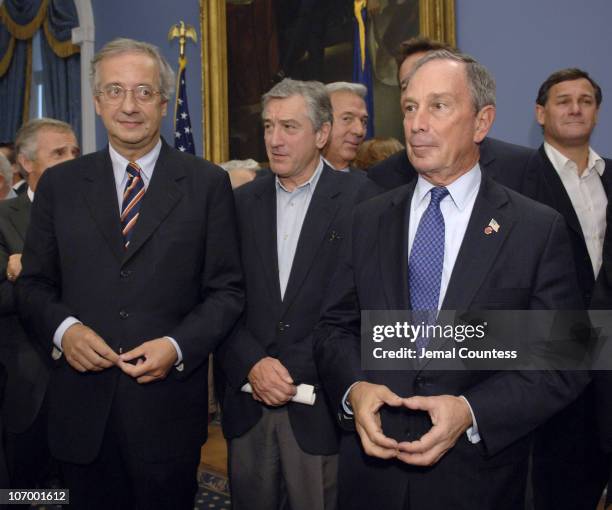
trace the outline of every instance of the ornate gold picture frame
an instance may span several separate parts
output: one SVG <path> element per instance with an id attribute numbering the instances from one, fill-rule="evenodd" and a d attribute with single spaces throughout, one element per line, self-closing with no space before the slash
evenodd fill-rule
<path id="1" fill-rule="evenodd" d="M 202 78 L 202 112 L 204 157 L 214 162 L 221 162 L 230 159 L 229 142 L 228 64 L 227 19 L 227 0 L 200 0 L 200 11 Z M 421 35 L 456 45 L 454 0 L 418 0 L 419 31 Z M 232 0 L 234 4 L 251 4 L 260 0 Z"/>

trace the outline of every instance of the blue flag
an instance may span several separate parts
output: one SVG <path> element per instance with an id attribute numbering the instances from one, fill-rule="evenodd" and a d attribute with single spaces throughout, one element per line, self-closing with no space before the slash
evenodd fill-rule
<path id="1" fill-rule="evenodd" d="M 353 64 L 353 72 L 352 81 L 356 83 L 361 83 L 367 87 L 367 95 L 365 99 L 366 105 L 368 112 L 367 139 L 374 137 L 374 94 L 372 82 L 372 74 L 371 63 L 369 53 L 367 46 L 367 21 L 366 0 L 354 0 L 354 41 Z"/>
<path id="2" fill-rule="evenodd" d="M 186 88 L 186 58 L 179 58 L 179 70 L 177 82 L 177 92 L 175 108 L 174 137 L 174 144 L 175 148 L 183 152 L 188 152 L 195 155 L 195 149 L 188 107 Z"/>

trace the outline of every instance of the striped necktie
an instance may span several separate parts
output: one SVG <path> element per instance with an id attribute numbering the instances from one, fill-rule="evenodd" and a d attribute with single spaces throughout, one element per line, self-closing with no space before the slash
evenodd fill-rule
<path id="1" fill-rule="evenodd" d="M 140 205 L 145 192 L 144 184 L 141 175 L 141 168 L 134 162 L 129 162 L 126 171 L 128 175 L 128 180 L 123 195 L 121 214 L 121 224 L 124 241 L 124 245 L 126 249 L 129 245 L 132 234 L 139 215 Z"/>

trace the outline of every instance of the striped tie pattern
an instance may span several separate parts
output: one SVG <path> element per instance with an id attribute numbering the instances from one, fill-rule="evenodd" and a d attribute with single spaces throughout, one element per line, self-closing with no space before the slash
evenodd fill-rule
<path id="1" fill-rule="evenodd" d="M 124 245 L 126 249 L 129 245 L 132 234 L 139 215 L 140 204 L 145 192 L 144 184 L 141 175 L 141 168 L 134 162 L 129 162 L 126 171 L 128 175 L 128 180 L 123 195 L 121 214 L 121 224 L 124 241 Z"/>

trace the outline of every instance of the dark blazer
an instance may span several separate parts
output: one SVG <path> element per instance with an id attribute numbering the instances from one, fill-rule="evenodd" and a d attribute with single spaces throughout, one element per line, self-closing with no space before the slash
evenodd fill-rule
<path id="1" fill-rule="evenodd" d="M 498 182 L 510 188 L 520 192 L 526 167 L 533 150 L 529 148 L 523 147 L 487 137 L 480 143 L 480 165 L 483 172 Z M 368 170 L 368 178 L 374 182 L 380 191 L 390 190 L 408 183 L 417 176 L 416 171 L 408 159 L 407 152 L 403 150 L 391 156 Z"/>
<path id="2" fill-rule="evenodd" d="M 595 280 L 592 265 L 587 249 L 583 233 L 579 221 L 568 194 L 557 172 L 548 158 L 542 145 L 538 150 L 534 151 L 528 163 L 525 175 L 525 181 L 521 192 L 532 199 L 547 205 L 558 211 L 566 221 L 574 255 L 576 271 L 582 296 L 586 307 L 590 306 Z M 606 169 L 602 176 L 602 183 L 608 197 L 612 196 L 612 160 L 605 159 Z"/>
<path id="3" fill-rule="evenodd" d="M 18 317 L 14 304 L 14 284 L 6 279 L 6 270 L 9 256 L 23 251 L 23 245 L 30 217 L 31 203 L 26 193 L 18 197 L 0 203 L 0 330 L 2 334 L 0 338 L 0 360 L 6 367 L 8 379 L 2 411 L 5 428 L 14 433 L 24 432 L 33 422 L 39 411 L 44 398 L 49 377 L 50 360 L 48 353 L 44 354 L 40 347 L 27 336 Z"/>
<path id="4" fill-rule="evenodd" d="M 175 339 L 183 352 L 183 371 L 172 368 L 164 381 L 141 385 L 115 367 L 96 373 L 80 374 L 61 357 L 52 371 L 49 393 L 49 441 L 52 454 L 61 460 L 76 463 L 89 463 L 99 451 L 111 405 L 118 411 L 127 443 L 145 460 L 159 462 L 192 454 L 206 440 L 208 355 L 229 332 L 242 311 L 243 297 L 233 198 L 227 173 L 202 159 L 174 150 L 164 142 L 145 196 L 129 248 L 125 251 L 121 234 L 116 189 L 108 148 L 46 170 L 39 183 L 23 255 L 23 272 L 16 285 L 18 302 L 23 319 L 36 325 L 38 339 L 50 354 L 54 331 L 67 316 L 74 316 L 98 333 L 115 352 L 125 352 L 150 339 L 169 336 Z"/>
<path id="5" fill-rule="evenodd" d="M 236 190 L 236 199 L 246 291 L 246 310 L 240 326 L 230 340 L 221 345 L 217 357 L 226 379 L 222 413 L 224 434 L 230 439 L 244 434 L 258 422 L 261 416 L 261 404 L 240 390 L 254 364 L 266 356 L 278 358 L 288 370 L 296 382 L 320 385 L 313 358 L 311 334 L 319 318 L 321 304 L 338 261 L 340 249 L 348 236 L 350 216 L 361 179 L 354 178 L 352 174 L 337 172 L 325 166 L 317 184 L 304 221 L 284 298 L 281 300 L 277 258 L 275 177 L 272 173 Z M 337 452 L 337 429 L 334 416 L 326 404 L 323 392 L 319 392 L 314 406 L 292 403 L 287 404 L 290 422 L 299 446 L 307 453 L 328 455 Z"/>
<path id="6" fill-rule="evenodd" d="M 536 507 L 545 501 L 556 508 L 591 508 L 595 506 L 607 481 L 607 459 L 600 447 L 597 431 L 597 414 L 607 407 L 605 400 L 609 398 L 610 392 L 605 399 L 594 389 L 601 384 L 596 382 L 588 386 L 580 397 L 541 427 L 535 436 L 533 473 L 534 479 L 534 495 Z M 560 177 L 550 161 L 542 144 L 533 154 L 528 164 L 522 191 L 525 195 L 553 208 L 564 217 L 574 256 L 574 263 L 583 307 L 602 307 L 593 302 L 595 279 L 592 265 L 578 217 Z M 612 161 L 605 159 L 606 169 L 601 178 L 605 193 L 611 198 L 612 186 Z M 594 379 L 607 378 L 605 374 L 594 374 Z M 605 282 L 605 268 L 602 268 L 600 279 Z M 577 475 L 583 478 L 570 478 Z"/>
<path id="7" fill-rule="evenodd" d="M 523 506 L 530 432 L 574 398 L 586 383 L 586 376 L 553 372 L 531 372 L 433 371 L 426 364 L 419 370 L 362 372 L 359 361 L 360 310 L 408 310 L 410 301 L 407 280 L 407 241 L 410 205 L 415 183 L 411 183 L 357 206 L 353 221 L 351 249 L 340 264 L 322 320 L 315 334 L 315 349 L 317 365 L 334 410 L 340 409 L 342 397 L 352 382 L 364 380 L 387 385 L 400 396 L 449 394 L 465 396 L 473 409 L 482 441 L 479 445 L 470 444 L 464 434 L 436 465 L 426 468 L 408 466 L 398 461 L 382 461 L 364 455 L 357 433 L 344 435 L 341 443 L 339 485 L 341 508 L 354 510 L 375 508 L 402 509 L 407 498 L 411 508 L 444 509 L 473 507 L 475 500 L 479 509 L 515 509 Z M 454 267 L 442 307 L 447 310 L 522 309 L 574 309 L 579 302 L 569 243 L 562 218 L 555 212 L 508 189 L 483 176 L 481 187 Z M 405 437 L 416 437 L 431 426 L 423 414 L 407 415 L 382 408 L 383 430 L 393 437 L 399 431 Z M 502 227 L 493 235 L 484 235 L 483 230 L 493 217 Z"/>

